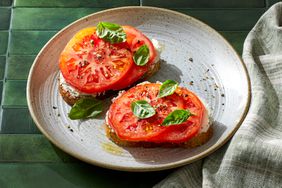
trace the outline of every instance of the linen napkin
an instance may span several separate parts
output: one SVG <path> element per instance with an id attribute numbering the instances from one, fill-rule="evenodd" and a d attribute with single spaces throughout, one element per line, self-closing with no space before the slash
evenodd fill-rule
<path id="1" fill-rule="evenodd" d="M 271 7 L 260 19 L 248 35 L 244 44 L 243 59 L 247 66 L 251 81 L 251 85 L 252 97 L 250 109 L 243 123 L 230 142 L 210 156 L 204 159 L 179 169 L 154 187 L 240 187 L 272 187 L 270 188 L 282 187 L 282 104 L 282 65 L 282 1 Z"/>

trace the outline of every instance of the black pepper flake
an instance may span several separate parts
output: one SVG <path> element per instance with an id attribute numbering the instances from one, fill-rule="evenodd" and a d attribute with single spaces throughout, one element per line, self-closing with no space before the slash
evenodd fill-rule
<path id="1" fill-rule="evenodd" d="M 192 86 L 194 83 L 193 81 L 189 81 L 191 82 L 188 84 Z"/>
<path id="2" fill-rule="evenodd" d="M 207 89 L 203 90 L 207 92 Z"/>
<path id="3" fill-rule="evenodd" d="M 221 94 L 221 97 L 225 97 L 225 95 L 223 94 Z"/>
<path id="4" fill-rule="evenodd" d="M 214 64 L 211 64 L 211 66 L 214 66 Z"/>
<path id="5" fill-rule="evenodd" d="M 62 115 L 58 114 L 56 115 L 59 117 Z"/>
<path id="6" fill-rule="evenodd" d="M 70 129 L 71 132 L 74 132 L 73 129 Z"/>
<path id="7" fill-rule="evenodd" d="M 222 105 L 225 105 L 223 102 Z"/>
<path id="8" fill-rule="evenodd" d="M 83 60 L 83 62 L 80 61 L 79 64 L 80 69 L 81 68 L 86 66 L 90 63 L 86 60 Z"/>
<path id="9" fill-rule="evenodd" d="M 209 70 L 208 68 L 206 72 L 209 72 Z"/>
<path id="10" fill-rule="evenodd" d="M 193 58 L 189 58 L 189 61 L 192 62 L 193 62 Z"/>
<path id="11" fill-rule="evenodd" d="M 56 109 L 58 108 L 54 106 L 51 108 Z"/>

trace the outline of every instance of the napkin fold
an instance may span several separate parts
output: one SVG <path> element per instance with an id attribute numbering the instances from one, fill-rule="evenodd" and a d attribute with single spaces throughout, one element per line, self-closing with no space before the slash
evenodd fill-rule
<path id="1" fill-rule="evenodd" d="M 247 66 L 251 82 L 251 86 L 252 96 L 250 109 L 243 123 L 231 140 L 220 149 L 204 159 L 188 165 L 179 169 L 155 186 L 156 188 L 173 187 L 177 188 L 188 187 L 282 187 L 282 104 L 282 65 L 282 1 L 272 6 L 260 19 L 248 35 L 244 44 L 243 59 Z"/>

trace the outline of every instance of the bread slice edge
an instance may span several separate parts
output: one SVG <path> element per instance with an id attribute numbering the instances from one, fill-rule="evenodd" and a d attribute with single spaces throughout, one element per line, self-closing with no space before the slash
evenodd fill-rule
<path id="1" fill-rule="evenodd" d="M 146 148 L 163 147 L 173 148 L 177 147 L 188 148 L 194 148 L 203 145 L 209 141 L 213 135 L 213 129 L 212 125 L 210 125 L 207 131 L 198 133 L 196 136 L 189 140 L 185 142 L 181 143 L 171 143 L 167 142 L 161 143 L 148 142 L 144 141 L 135 142 L 123 140 L 120 139 L 114 131 L 109 125 L 105 124 L 106 134 L 109 139 L 116 144 L 123 147 L 142 147 Z"/>

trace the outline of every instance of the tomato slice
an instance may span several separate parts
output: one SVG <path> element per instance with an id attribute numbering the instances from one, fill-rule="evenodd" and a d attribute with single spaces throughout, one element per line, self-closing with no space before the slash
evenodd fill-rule
<path id="1" fill-rule="evenodd" d="M 178 143 L 187 141 L 200 131 L 204 107 L 200 100 L 193 93 L 186 89 L 182 88 L 178 88 L 173 95 L 162 98 L 157 98 L 160 86 L 160 84 L 154 83 L 147 83 L 145 84 L 139 85 L 130 89 L 115 100 L 111 106 L 108 113 L 108 122 L 117 135 L 121 140 L 132 141 L 143 141 L 161 143 L 163 142 Z M 150 118 L 144 119 L 140 119 L 133 115 L 131 108 L 131 103 L 138 100 L 145 100 L 156 109 L 156 114 Z M 188 109 L 195 115 L 190 117 L 187 121 L 179 125 L 161 126 L 161 124 L 167 115 L 177 109 Z"/>
<path id="2" fill-rule="evenodd" d="M 153 138 L 148 141 L 155 142 L 162 142 L 181 143 L 187 141 L 195 136 L 199 131 L 201 127 L 205 108 L 203 104 L 195 94 L 188 90 L 184 88 L 178 88 L 176 92 L 180 94 L 183 98 L 185 102 L 185 106 L 184 109 L 189 109 L 190 112 L 195 115 L 190 117 L 187 121 L 183 123 L 178 125 L 170 126 L 164 131 L 156 137 Z"/>
<path id="3" fill-rule="evenodd" d="M 115 44 L 111 44 L 97 37 L 95 32 L 97 28 L 93 27 L 91 28 L 87 28 L 80 31 L 72 38 L 65 48 L 61 54 L 60 59 L 60 68 L 63 75 L 66 81 L 71 85 L 76 88 L 80 91 L 88 93 L 102 92 L 111 88 L 116 82 L 121 81 L 125 78 L 134 63 L 132 57 L 132 53 L 127 43 Z"/>
<path id="4" fill-rule="evenodd" d="M 92 93 L 103 92 L 107 90 L 117 90 L 122 89 L 131 85 L 142 77 L 148 69 L 148 67 L 153 61 L 156 55 L 154 47 L 150 40 L 138 30 L 130 26 L 123 26 L 124 31 L 126 32 L 127 38 L 127 42 L 116 44 L 111 44 L 97 37 L 95 27 L 87 28 L 80 31 L 70 40 L 61 54 L 59 62 L 61 71 L 66 81 L 81 92 L 92 94 Z M 150 55 L 149 62 L 144 66 L 137 66 L 133 61 L 134 52 L 143 44 L 147 45 L 150 51 Z"/>
<path id="5" fill-rule="evenodd" d="M 115 90 L 119 90 L 127 87 L 139 80 L 148 70 L 148 69 L 152 64 L 153 63 L 157 53 L 151 41 L 141 32 L 135 28 L 131 26 L 122 26 L 127 35 L 127 42 L 133 54 L 138 50 L 140 46 L 144 45 L 144 44 L 148 46 L 150 53 L 150 55 L 149 60 L 147 64 L 143 66 L 138 66 L 134 63 L 130 71 L 130 75 L 128 75 L 125 79 L 120 81 L 121 82 L 116 83 L 113 89 Z"/>

